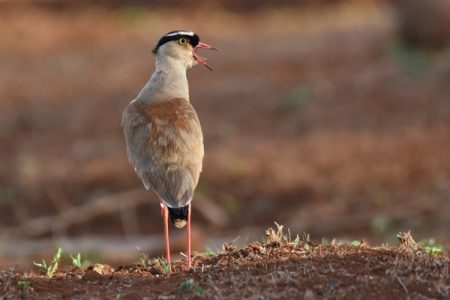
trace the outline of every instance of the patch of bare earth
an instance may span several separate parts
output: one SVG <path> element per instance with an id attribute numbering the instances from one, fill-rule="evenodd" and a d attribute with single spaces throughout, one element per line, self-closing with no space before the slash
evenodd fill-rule
<path id="1" fill-rule="evenodd" d="M 415 243 L 409 234 L 400 235 L 401 245 L 398 247 L 371 247 L 362 242 L 359 246 L 343 245 L 313 245 L 307 236 L 293 240 L 282 233 L 282 226 L 276 230 L 268 229 L 265 243 L 253 242 L 240 249 L 225 243 L 220 254 L 212 256 L 195 256 L 193 269 L 186 270 L 184 261 L 173 262 L 173 272 L 165 275 L 161 264 L 156 258 L 146 266 L 138 265 L 119 266 L 115 270 L 107 266 L 100 271 L 91 267 L 86 270 L 74 270 L 57 273 L 52 279 L 33 273 L 2 272 L 0 279 L 0 289 L 5 299 L 31 298 L 36 299 L 174 299 L 183 297 L 189 299 L 205 298 L 210 299 L 316 299 L 320 298 L 343 299 L 448 299 L 449 294 L 450 280 L 448 273 L 449 259 L 448 255 L 431 255 Z"/>

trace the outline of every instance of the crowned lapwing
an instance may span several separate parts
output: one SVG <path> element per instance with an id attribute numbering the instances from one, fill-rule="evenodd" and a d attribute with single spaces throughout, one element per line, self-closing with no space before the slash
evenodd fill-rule
<path id="1" fill-rule="evenodd" d="M 191 244 L 190 237 L 191 203 L 194 191 L 199 179 L 204 152 L 202 131 L 197 114 L 189 100 L 189 90 L 186 71 L 197 64 L 202 64 L 211 69 L 206 63 L 206 59 L 195 52 L 200 48 L 219 50 L 199 41 L 199 36 L 192 31 L 178 30 L 167 33 L 161 37 L 153 51 L 155 58 L 155 70 L 146 84 L 136 97 L 125 109 L 122 116 L 122 125 L 124 129 L 128 159 L 147 190 L 152 189 L 160 199 L 161 213 L 164 223 L 166 259 L 170 266 L 170 251 L 168 218 L 178 228 L 183 228 L 187 223 L 187 255 L 188 267 L 191 268 Z"/>

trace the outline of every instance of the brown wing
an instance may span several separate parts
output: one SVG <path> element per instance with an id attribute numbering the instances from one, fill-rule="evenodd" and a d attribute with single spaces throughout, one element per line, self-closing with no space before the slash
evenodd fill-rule
<path id="1" fill-rule="evenodd" d="M 187 205 L 192 198 L 193 192 L 197 184 L 202 167 L 202 161 L 204 153 L 202 132 L 196 112 L 187 100 L 179 98 L 173 100 L 148 104 L 135 101 L 131 102 L 123 112 L 122 125 L 124 129 L 128 158 L 147 190 L 151 187 L 170 207 L 181 207 Z"/>

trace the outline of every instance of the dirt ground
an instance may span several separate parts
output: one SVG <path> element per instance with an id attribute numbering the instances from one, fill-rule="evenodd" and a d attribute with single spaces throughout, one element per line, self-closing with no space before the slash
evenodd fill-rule
<path id="1" fill-rule="evenodd" d="M 199 33 L 202 40 L 220 48 L 222 53 L 205 53 L 215 71 L 197 67 L 189 71 L 191 101 L 199 115 L 205 137 L 204 168 L 193 204 L 194 249 L 200 253 L 224 240 L 230 241 L 239 236 L 240 246 L 261 238 L 261 232 L 276 221 L 284 224 L 294 232 L 308 232 L 317 245 L 323 240 L 366 240 L 373 245 L 396 242 L 396 232 L 412 230 L 417 240 L 435 238 L 443 247 L 450 246 L 450 155 L 450 48 L 436 49 L 409 47 L 398 35 L 398 15 L 393 7 L 383 1 L 337 1 L 337 4 L 312 7 L 286 7 L 240 12 L 197 6 L 192 10 L 128 6 L 66 9 L 34 6 L 0 8 L 0 253 L 0 269 L 36 270 L 31 262 L 50 257 L 56 243 L 63 239 L 73 242 L 74 252 L 80 251 L 100 262 L 116 266 L 136 262 L 128 256 L 115 254 L 127 250 L 135 258 L 137 245 L 153 256 L 161 255 L 161 223 L 157 198 L 145 191 L 127 161 L 120 120 L 122 110 L 145 83 L 154 67 L 150 50 L 162 34 L 177 28 L 191 29 Z M 215 259 L 197 258 L 195 271 L 177 271 L 170 275 L 151 274 L 150 268 L 122 267 L 87 284 L 101 297 L 131 297 L 135 287 L 152 296 L 169 284 L 167 296 L 182 296 L 176 287 L 184 280 L 191 277 L 205 288 L 204 296 L 217 295 L 216 288 L 225 296 L 243 292 L 230 281 L 221 281 L 229 271 L 237 276 L 235 282 L 264 287 L 268 297 L 281 289 L 309 299 L 361 294 L 376 297 L 377 290 L 387 296 L 444 297 L 448 283 L 433 289 L 440 281 L 423 281 L 422 269 L 443 272 L 438 262 L 444 258 L 412 256 L 391 248 L 320 246 L 309 252 L 302 245 L 267 246 L 268 254 L 255 254 L 255 260 L 234 259 L 240 249 Z M 51 280 L 31 276 L 31 289 L 22 292 L 35 295 L 51 286 L 73 285 L 66 293 L 83 293 L 84 273 L 70 272 Z M 155 237 L 145 245 L 134 243 L 133 237 Z M 85 249 L 74 241 L 86 237 L 94 241 Z M 253 272 L 262 276 L 249 283 L 244 277 Z M 108 289 L 108 284 L 121 283 L 126 290 Z M 107 238 L 115 238 L 118 243 L 101 244 Z M 184 250 L 182 244 L 174 247 L 174 253 Z M 45 239 L 48 246 L 35 249 Z M 19 296 L 16 286 L 12 284 L 13 294 Z M 183 296 L 200 297 L 190 292 Z M 13 275 L 5 271 L 3 279 Z"/>
<path id="2" fill-rule="evenodd" d="M 449 257 L 445 255 L 431 255 L 416 245 L 412 239 L 406 239 L 398 248 L 382 247 L 371 247 L 363 243 L 356 245 L 314 245 L 306 239 L 291 240 L 277 230 L 271 229 L 266 232 L 267 237 L 264 243 L 254 242 L 240 249 L 226 243 L 219 254 L 201 255 L 194 258 L 192 269 L 186 270 L 185 261 L 178 261 L 173 264 L 173 270 L 170 274 L 165 272 L 158 260 L 151 260 L 145 265 L 132 265 L 120 266 L 114 269 L 106 265 L 101 271 L 90 266 L 87 270 L 74 269 L 64 272 L 59 272 L 51 279 L 35 273 L 18 274 L 13 272 L 3 272 L 0 276 L 0 290 L 3 294 L 4 299 L 184 299 L 448 299 L 450 286 L 449 267 Z"/>

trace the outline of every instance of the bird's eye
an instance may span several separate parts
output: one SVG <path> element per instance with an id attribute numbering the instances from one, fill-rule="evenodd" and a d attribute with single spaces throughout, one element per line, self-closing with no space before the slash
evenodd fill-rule
<path id="1" fill-rule="evenodd" d="M 185 38 L 180 38 L 178 41 L 180 45 L 183 45 L 187 43 L 187 39 Z"/>

